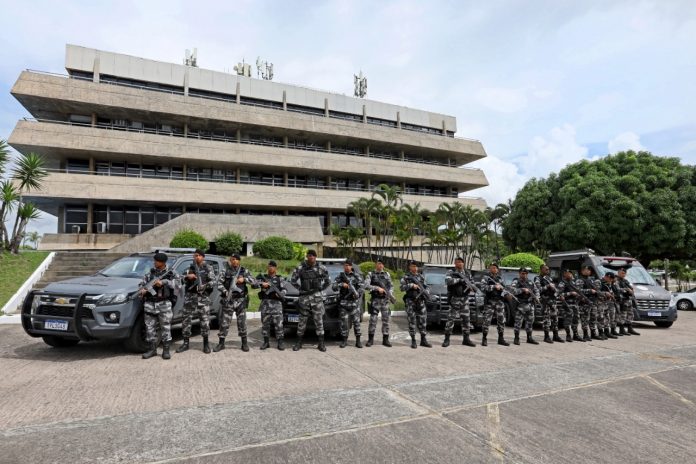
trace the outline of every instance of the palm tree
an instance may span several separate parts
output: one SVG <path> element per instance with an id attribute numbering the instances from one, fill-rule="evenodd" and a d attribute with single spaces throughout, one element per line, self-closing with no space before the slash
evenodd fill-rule
<path id="1" fill-rule="evenodd" d="M 379 184 L 375 189 L 372 195 L 372 199 L 378 199 L 383 202 L 382 207 L 378 209 L 378 215 L 377 213 L 378 223 L 376 229 L 381 229 L 380 234 L 381 240 L 379 240 L 382 251 L 388 246 L 387 242 L 388 238 L 392 232 L 392 227 L 395 217 L 394 213 L 397 207 L 403 203 L 400 187 L 396 186 L 390 186 L 386 184 Z M 393 235 L 391 235 L 391 239 L 390 248 L 393 243 Z"/>
<path id="2" fill-rule="evenodd" d="M 0 185 L 0 246 L 9 250 L 10 244 L 10 237 L 7 231 L 6 224 L 5 222 L 8 214 L 14 207 L 19 198 L 19 193 L 10 180 L 4 180 Z"/>
<path id="3" fill-rule="evenodd" d="M 9 159 L 9 147 L 6 140 L 0 139 L 0 177 L 2 177 L 5 172 L 5 167 Z"/>
<path id="4" fill-rule="evenodd" d="M 28 202 L 21 204 L 18 208 L 19 225 L 10 245 L 11 251 L 15 254 L 19 252 L 20 245 L 24 237 L 26 226 L 32 220 L 38 219 L 40 216 L 40 210 L 33 204 Z"/>
<path id="5" fill-rule="evenodd" d="M 21 213 L 28 214 L 32 209 L 36 211 L 36 219 L 40 214 L 33 204 L 30 208 L 26 208 L 22 201 L 22 195 L 24 191 L 40 190 L 42 185 L 42 180 L 49 174 L 44 167 L 45 162 L 42 156 L 34 153 L 29 153 L 25 155 L 21 155 L 12 173 L 12 177 L 17 185 L 19 197 L 16 217 L 11 240 L 10 248 L 13 253 L 18 253 L 20 241 L 22 240 L 17 238 L 22 230 L 21 224 L 25 227 L 28 220 L 35 219 L 34 217 L 30 217 L 22 218 Z M 23 218 L 27 220 L 22 222 Z"/>
<path id="6" fill-rule="evenodd" d="M 489 222 L 493 224 L 494 240 L 496 252 L 496 258 L 498 261 L 501 259 L 498 241 L 499 234 L 498 229 L 510 213 L 511 209 L 511 204 L 499 203 L 493 208 L 486 208 L 486 212 Z"/>
<path id="7" fill-rule="evenodd" d="M 38 248 L 38 242 L 40 241 L 41 237 L 41 235 L 37 232 L 39 231 L 33 231 L 26 235 L 26 237 L 29 242 L 33 244 L 35 250 L 36 249 Z"/>

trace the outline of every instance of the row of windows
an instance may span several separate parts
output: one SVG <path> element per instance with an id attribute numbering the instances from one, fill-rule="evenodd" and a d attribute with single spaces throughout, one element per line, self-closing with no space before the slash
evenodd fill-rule
<path id="1" fill-rule="evenodd" d="M 300 188 L 328 188 L 335 190 L 368 191 L 366 180 L 357 178 L 343 178 L 331 177 L 329 184 L 326 177 L 287 174 L 287 185 L 284 174 L 252 171 L 246 170 L 239 170 L 239 182 L 237 182 L 237 169 L 228 170 L 188 166 L 185 178 L 182 166 L 172 166 L 148 164 L 142 164 L 134 162 L 96 160 L 95 165 L 95 174 L 100 175 L 167 179 L 208 182 L 232 183 Z M 446 187 L 415 184 L 405 184 L 404 193 L 408 194 L 430 196 L 447 196 L 456 197 L 458 193 L 458 188 L 451 188 L 449 195 Z M 89 161 L 82 159 L 67 159 L 65 173 L 89 174 Z M 401 188 L 402 184 L 381 180 L 374 180 L 371 185 L 385 184 Z"/>
<path id="2" fill-rule="evenodd" d="M 101 74 L 100 82 L 109 84 L 120 85 L 170 93 L 184 94 L 184 88 L 180 87 Z M 232 102 L 236 102 L 236 95 L 189 88 L 189 96 Z M 240 97 L 240 103 L 244 105 L 265 107 L 283 110 L 283 103 L 269 100 L 246 97 Z M 321 116 L 325 116 L 325 109 L 293 104 L 285 104 L 288 111 Z M 401 129 L 439 135 L 443 135 L 443 130 L 435 128 L 405 123 L 401 122 Z M 334 118 L 362 122 L 363 115 L 334 111 L 329 111 L 329 117 Z M 371 117 L 367 116 L 367 123 L 376 125 L 397 128 L 397 121 Z M 71 71 L 71 77 L 91 81 L 93 77 L 92 73 Z M 453 136 L 452 132 L 447 131 L 444 135 Z"/>

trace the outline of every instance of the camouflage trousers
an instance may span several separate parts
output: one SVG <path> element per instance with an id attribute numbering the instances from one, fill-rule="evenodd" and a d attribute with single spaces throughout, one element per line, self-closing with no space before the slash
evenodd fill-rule
<path id="1" fill-rule="evenodd" d="M 450 307 L 448 315 L 448 319 L 445 326 L 445 335 L 451 335 L 456 321 L 461 319 L 462 334 L 470 334 L 470 311 L 468 297 L 452 297 L 450 301 Z"/>
<path id="2" fill-rule="evenodd" d="M 161 332 L 161 341 L 167 343 L 172 340 L 171 331 L 171 323 L 173 315 L 172 309 L 172 305 L 170 301 L 162 301 L 156 302 L 147 300 L 144 304 L 144 321 L 146 329 L 146 340 L 148 343 L 155 342 L 157 338 L 157 326 L 159 325 Z"/>
<path id="3" fill-rule="evenodd" d="M 219 333 L 218 334 L 219 338 L 225 338 L 227 337 L 233 316 L 236 315 L 237 321 L 238 335 L 241 337 L 246 337 L 247 335 L 246 312 L 248 304 L 248 297 L 243 296 L 243 297 L 232 298 L 229 302 L 221 301 L 221 316 Z"/>
<path id="4" fill-rule="evenodd" d="M 299 318 L 297 331 L 298 337 L 302 337 L 305 333 L 308 319 L 311 313 L 315 326 L 317 336 L 324 336 L 323 316 L 325 311 L 323 297 L 321 292 L 315 292 L 317 293 L 306 295 L 301 295 L 298 300 Z"/>
<path id="5" fill-rule="evenodd" d="M 629 324 L 629 325 L 633 322 L 634 316 L 633 312 L 633 308 L 631 300 L 626 300 L 618 303 L 618 310 L 616 314 L 617 323 L 621 325 Z"/>
<path id="6" fill-rule="evenodd" d="M 590 329 L 595 330 L 603 331 L 606 326 L 606 320 L 605 311 L 606 307 L 602 301 L 595 301 L 591 307 L 590 320 Z"/>
<path id="7" fill-rule="evenodd" d="M 605 308 L 605 313 L 606 323 L 605 327 L 608 327 L 612 329 L 615 329 L 617 325 L 616 316 L 616 306 L 613 300 L 609 300 L 604 302 Z"/>
<path id="8" fill-rule="evenodd" d="M 541 297 L 540 301 L 541 303 L 541 311 L 543 315 L 543 327 L 544 331 L 558 331 L 558 311 L 555 299 L 546 297 Z"/>
<path id="9" fill-rule="evenodd" d="M 577 320 L 583 332 L 590 329 L 590 318 L 595 304 L 589 304 L 583 303 L 578 306 L 578 315 Z M 574 318 L 574 331 L 575 329 L 577 332 L 578 324 Z"/>
<path id="10" fill-rule="evenodd" d="M 483 332 L 487 334 L 490 325 L 492 321 L 493 314 L 496 314 L 497 325 L 497 329 L 499 333 L 503 333 L 505 325 L 505 306 L 503 300 L 488 300 L 485 305 L 485 309 L 483 327 Z"/>
<path id="11" fill-rule="evenodd" d="M 408 319 L 409 333 L 411 337 L 415 337 L 416 326 L 420 334 L 424 336 L 427 335 L 426 326 L 427 328 L 427 315 L 425 303 L 422 299 L 415 300 L 411 299 L 406 299 L 405 301 L 407 317 Z"/>
<path id="12" fill-rule="evenodd" d="M 577 333 L 578 317 L 578 313 L 579 309 L 577 303 L 573 301 L 566 301 L 562 306 L 561 314 L 563 318 L 563 325 L 566 330 L 574 329 L 572 330 Z"/>
<path id="13" fill-rule="evenodd" d="M 370 319 L 369 317 L 368 335 L 375 335 L 378 319 L 381 314 L 382 326 L 382 335 L 389 335 L 390 325 L 390 319 L 391 313 L 389 305 L 389 300 L 386 298 L 372 298 L 369 309 Z"/>
<path id="14" fill-rule="evenodd" d="M 514 329 L 517 334 L 520 330 L 524 321 L 526 324 L 526 330 L 527 334 L 531 334 L 533 329 L 534 315 L 534 307 L 532 303 L 528 301 L 520 300 L 515 313 Z"/>
<path id="15" fill-rule="evenodd" d="M 357 338 L 361 335 L 361 328 L 360 321 L 361 309 L 356 301 L 340 301 L 339 304 L 340 331 L 343 338 L 347 338 L 352 327 Z"/>
<path id="16" fill-rule="evenodd" d="M 184 301 L 182 327 L 182 334 L 185 339 L 191 337 L 192 318 L 194 314 L 198 315 L 200 321 L 201 335 L 205 337 L 209 336 L 210 331 L 209 326 L 210 299 L 208 295 L 192 294 L 186 294 Z"/>
<path id="17" fill-rule="evenodd" d="M 270 337 L 270 332 L 271 324 L 274 325 L 276 337 L 279 340 L 284 338 L 283 317 L 283 310 L 281 301 L 272 299 L 264 299 L 261 303 L 260 308 L 262 324 L 262 336 L 265 338 Z"/>

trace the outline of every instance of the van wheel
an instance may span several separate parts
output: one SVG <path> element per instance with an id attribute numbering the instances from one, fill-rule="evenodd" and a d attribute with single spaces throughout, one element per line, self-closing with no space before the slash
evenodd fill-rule
<path id="1" fill-rule="evenodd" d="M 673 321 L 654 321 L 654 323 L 657 327 L 664 328 L 668 328 L 672 326 L 673 325 Z"/>
<path id="2" fill-rule="evenodd" d="M 693 309 L 693 305 L 691 301 L 686 299 L 682 299 L 677 302 L 677 308 L 684 311 Z"/>
<path id="3" fill-rule="evenodd" d="M 76 346 L 80 341 L 80 340 L 64 338 L 55 336 L 46 335 L 42 337 L 43 341 L 48 345 L 57 348 L 64 348 Z"/>
<path id="4" fill-rule="evenodd" d="M 129 337 L 124 341 L 124 345 L 127 350 L 136 353 L 144 353 L 150 347 L 146 341 L 146 330 L 144 322 L 144 316 L 142 312 L 137 318 Z M 157 344 L 159 344 L 161 334 L 158 333 Z"/>

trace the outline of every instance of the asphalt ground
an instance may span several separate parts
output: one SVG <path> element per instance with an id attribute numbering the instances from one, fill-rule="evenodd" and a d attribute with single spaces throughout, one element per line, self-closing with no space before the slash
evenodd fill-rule
<path id="1" fill-rule="evenodd" d="M 659 329 L 650 324 L 635 324 L 641 336 L 622 337 L 617 340 L 529 345 L 513 346 L 464 347 L 457 333 L 450 348 L 441 348 L 442 329 L 431 330 L 432 348 L 410 349 L 405 318 L 393 318 L 394 347 L 339 348 L 337 341 L 330 341 L 326 354 L 318 351 L 313 337 L 302 351 L 259 350 L 261 336 L 258 320 L 249 321 L 251 352 L 243 353 L 235 335 L 225 351 L 204 355 L 200 336 L 192 338 L 192 350 L 165 361 L 158 357 L 146 361 L 115 344 L 89 343 L 66 349 L 52 348 L 28 336 L 16 325 L 0 325 L 0 463 L 108 463 L 143 462 L 222 463 L 238 462 L 293 463 L 375 462 L 386 463 L 492 462 L 537 463 L 634 463 L 639 462 L 696 463 L 696 312 L 682 312 L 671 329 Z M 478 332 L 471 337 L 478 345 L 482 336 Z"/>

